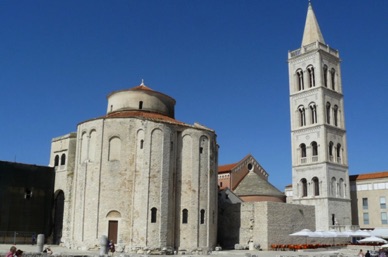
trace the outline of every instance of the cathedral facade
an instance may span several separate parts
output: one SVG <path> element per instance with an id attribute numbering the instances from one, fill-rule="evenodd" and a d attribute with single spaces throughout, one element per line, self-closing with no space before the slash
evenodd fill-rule
<path id="1" fill-rule="evenodd" d="M 55 191 L 57 195 L 63 195 L 64 201 L 63 227 L 58 232 L 57 240 L 70 248 L 92 247 L 99 244 L 99 238 L 105 234 L 127 253 L 145 250 L 174 250 L 183 251 L 212 249 L 216 244 L 217 218 L 217 168 L 218 148 L 214 131 L 198 124 L 191 125 L 175 120 L 174 114 L 175 100 L 169 96 L 151 89 L 143 84 L 136 87 L 111 93 L 108 97 L 107 115 L 78 123 L 77 132 L 53 139 L 50 160 L 56 171 Z"/>

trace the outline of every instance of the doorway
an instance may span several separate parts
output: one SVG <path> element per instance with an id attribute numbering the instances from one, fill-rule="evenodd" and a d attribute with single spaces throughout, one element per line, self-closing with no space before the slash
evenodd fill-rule
<path id="1" fill-rule="evenodd" d="M 114 244 L 117 244 L 118 227 L 118 221 L 113 220 L 109 220 L 108 229 L 108 239 L 113 241 Z"/>

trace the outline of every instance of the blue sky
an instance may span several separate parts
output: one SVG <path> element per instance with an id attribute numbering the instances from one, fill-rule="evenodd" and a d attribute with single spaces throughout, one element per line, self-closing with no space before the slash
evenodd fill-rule
<path id="1" fill-rule="evenodd" d="M 176 119 L 191 124 L 197 122 L 216 130 L 219 146 L 219 165 L 237 162 L 249 153 L 253 155 L 270 175 L 269 181 L 281 190 L 291 182 L 291 163 L 289 93 L 287 53 L 300 47 L 308 5 L 308 1 L 207 0 L 75 1 L 18 1 L 0 0 L 0 83 L 2 91 L 0 105 L 0 160 L 44 165 L 48 165 L 51 139 L 75 131 L 79 122 L 104 115 L 107 103 L 106 96 L 112 91 L 134 87 L 144 79 L 146 86 L 176 98 Z M 388 1 L 329 0 L 311 2 L 327 45 L 340 51 L 346 122 L 350 174 L 388 171 L 388 58 Z"/>

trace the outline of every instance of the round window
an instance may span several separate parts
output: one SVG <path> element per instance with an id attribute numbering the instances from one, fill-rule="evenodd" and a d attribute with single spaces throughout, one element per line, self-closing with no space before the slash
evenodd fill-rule
<path id="1" fill-rule="evenodd" d="M 247 166 L 249 171 L 251 171 L 253 169 L 253 165 L 250 163 L 249 162 L 248 166 Z"/>

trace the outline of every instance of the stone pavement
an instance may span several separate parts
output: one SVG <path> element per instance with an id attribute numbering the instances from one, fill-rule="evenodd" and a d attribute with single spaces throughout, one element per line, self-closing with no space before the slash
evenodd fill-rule
<path id="1" fill-rule="evenodd" d="M 367 250 L 373 250 L 373 248 L 365 246 L 355 246 L 349 247 L 348 248 L 334 249 L 323 249 L 299 251 L 262 251 L 236 250 L 214 251 L 208 255 L 194 255 L 190 254 L 182 255 L 175 255 L 178 256 L 197 257 L 204 256 L 235 257 L 356 257 L 359 249 L 363 249 L 364 253 Z M 56 245 L 45 245 L 45 247 L 49 246 L 53 252 L 53 256 L 78 256 L 76 257 L 85 256 L 99 256 L 99 250 L 91 251 L 86 251 L 71 249 Z M 36 245 L 19 244 L 21 245 L 14 245 L 19 249 L 23 250 L 24 252 L 23 256 L 27 257 L 30 256 L 47 256 L 47 254 L 39 253 Z M 143 254 L 121 253 L 116 252 L 113 257 L 145 257 L 151 255 Z M 0 257 L 4 257 L 12 245 L 10 244 L 0 244 Z"/>

